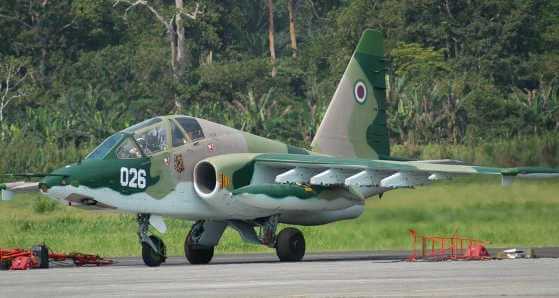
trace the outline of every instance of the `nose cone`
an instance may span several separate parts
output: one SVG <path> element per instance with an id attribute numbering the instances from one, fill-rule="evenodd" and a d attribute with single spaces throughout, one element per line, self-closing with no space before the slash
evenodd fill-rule
<path id="1" fill-rule="evenodd" d="M 71 194 L 76 193 L 83 195 L 93 189 L 109 188 L 115 191 L 129 194 L 143 191 L 150 185 L 159 181 L 159 178 L 150 178 L 150 159 L 130 159 L 128 160 L 84 160 L 79 163 L 71 164 L 56 170 L 51 173 L 41 181 L 40 186 L 42 191 L 51 194 L 62 192 Z M 141 184 L 138 182 L 140 178 L 145 179 L 145 183 Z M 135 187 L 130 186 L 133 182 L 135 183 Z M 138 174 L 141 170 L 142 175 Z"/>

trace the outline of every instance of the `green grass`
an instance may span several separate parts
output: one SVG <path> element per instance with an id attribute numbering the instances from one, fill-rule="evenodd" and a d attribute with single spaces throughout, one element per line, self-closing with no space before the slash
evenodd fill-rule
<path id="1" fill-rule="evenodd" d="M 519 181 L 508 188 L 502 188 L 498 179 L 492 178 L 488 180 L 455 181 L 409 190 L 398 190 L 386 193 L 382 200 L 368 199 L 365 213 L 358 219 L 314 227 L 303 227 L 306 238 L 308 251 L 393 249 L 408 249 L 410 245 L 407 229 L 414 228 L 425 234 L 449 235 L 455 232 L 464 236 L 489 240 L 494 247 L 536 246 L 559 246 L 559 185 L 556 181 Z M 42 199 L 29 195 L 16 198 L 12 201 L 0 203 L 0 247 L 29 247 L 34 244 L 44 242 L 56 251 L 77 251 L 101 254 L 105 256 L 119 256 L 138 255 L 140 251 L 136 236 L 137 227 L 133 216 L 113 213 L 89 212 L 59 205 L 54 208 Z M 168 231 L 163 237 L 170 255 L 181 255 L 184 237 L 190 226 L 189 222 L 173 219 L 167 221 Z M 236 232 L 228 228 L 217 249 L 217 253 L 260 252 L 273 251 L 264 247 L 243 243 Z"/>

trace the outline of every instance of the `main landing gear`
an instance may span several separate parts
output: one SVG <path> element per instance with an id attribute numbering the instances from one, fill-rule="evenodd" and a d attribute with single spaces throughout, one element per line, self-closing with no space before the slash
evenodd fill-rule
<path id="1" fill-rule="evenodd" d="M 149 222 L 150 214 L 137 214 L 137 221 L 139 225 L 138 234 L 139 240 L 142 247 L 142 256 L 144 263 L 148 266 L 152 267 L 156 267 L 162 264 L 166 259 L 166 248 L 164 242 L 158 237 L 154 235 L 149 235 Z"/>
<path id="2" fill-rule="evenodd" d="M 297 262 L 302 260 L 304 256 L 306 247 L 305 246 L 305 240 L 302 232 L 296 228 L 290 227 L 285 228 L 276 236 L 275 234 L 278 222 L 278 216 L 272 216 L 264 221 L 261 227 L 260 237 L 261 243 L 276 249 L 276 254 L 281 262 Z"/>
<path id="3" fill-rule="evenodd" d="M 301 231 L 295 228 L 289 227 L 284 229 L 278 234 L 276 234 L 279 216 L 275 215 L 270 217 L 260 219 L 248 222 L 247 221 L 231 220 L 225 222 L 221 221 L 196 221 L 188 233 L 185 240 L 184 247 L 185 256 L 190 264 L 208 264 L 212 259 L 214 252 L 214 248 L 218 243 L 227 225 L 238 231 L 242 238 L 246 241 L 254 244 L 263 245 L 276 249 L 276 253 L 280 261 L 285 262 L 297 262 L 303 259 L 305 252 L 305 240 Z"/>
<path id="4" fill-rule="evenodd" d="M 290 227 L 283 229 L 280 233 L 276 235 L 279 216 L 275 215 L 270 217 L 258 220 L 254 222 L 254 225 L 250 225 L 245 222 L 231 221 L 228 223 L 240 233 L 242 238 L 246 241 L 267 246 L 276 249 L 276 253 L 280 261 L 285 262 L 295 262 L 300 261 L 303 259 L 305 252 L 305 240 L 302 232 L 296 228 Z M 254 230 L 254 226 L 258 226 L 260 227 L 258 235 Z"/>
<path id="5" fill-rule="evenodd" d="M 196 265 L 203 264 L 208 264 L 213 257 L 214 253 L 214 247 L 216 243 L 213 245 L 209 244 L 205 244 L 201 241 L 205 231 L 204 226 L 204 221 L 197 221 L 192 227 L 188 233 L 185 240 L 184 247 L 185 258 L 186 257 L 190 264 Z M 221 236 L 222 230 L 219 236 Z"/>
<path id="6" fill-rule="evenodd" d="M 305 252 L 305 240 L 303 235 L 301 231 L 295 228 L 288 227 L 284 229 L 278 234 L 275 247 L 278 258 L 283 262 L 295 262 L 300 261 L 303 259 Z"/>
<path id="7" fill-rule="evenodd" d="M 232 220 L 226 221 L 206 221 L 202 220 L 195 222 L 186 237 L 184 244 L 184 250 L 185 256 L 189 263 L 194 265 L 207 264 L 212 260 L 214 253 L 214 248 L 218 243 L 223 233 L 228 225 L 238 231 L 241 236 L 245 241 L 274 248 L 280 261 L 285 262 L 294 262 L 301 261 L 305 254 L 305 240 L 302 232 L 296 228 L 290 227 L 284 229 L 278 234 L 276 234 L 279 216 L 275 215 L 270 217 L 249 221 Z M 164 242 L 158 237 L 149 233 L 150 218 L 150 214 L 137 214 L 137 221 L 139 226 L 138 231 L 139 240 L 142 247 L 142 257 L 144 262 L 147 266 L 154 267 L 160 266 L 166 259 L 166 248 Z"/>

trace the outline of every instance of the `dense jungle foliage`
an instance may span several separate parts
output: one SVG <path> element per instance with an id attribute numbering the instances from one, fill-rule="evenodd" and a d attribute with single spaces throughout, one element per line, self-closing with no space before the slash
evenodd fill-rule
<path id="1" fill-rule="evenodd" d="M 385 33 L 386 55 L 390 66 L 387 71 L 387 97 L 390 133 L 395 154 L 416 157 L 456 157 L 476 162 L 512 165 L 526 163 L 559 165 L 559 0 L 461 0 L 385 0 L 243 0 L 239 1 L 101 0 L 2 0 L 0 6 L 0 172 L 43 171 L 76 160 L 108 135 L 154 115 L 177 113 L 193 115 L 301 146 L 308 146 L 362 31 L 366 28 L 378 28 Z"/>

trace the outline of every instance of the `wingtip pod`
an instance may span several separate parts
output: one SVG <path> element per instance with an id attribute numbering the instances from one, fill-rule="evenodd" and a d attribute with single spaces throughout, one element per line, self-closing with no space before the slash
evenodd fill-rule
<path id="1" fill-rule="evenodd" d="M 14 195 L 14 193 L 8 190 L 7 189 L 7 185 L 5 184 L 0 184 L 0 195 L 1 201 L 7 201 L 12 199 Z"/>
<path id="2" fill-rule="evenodd" d="M 6 184 L 0 184 L 0 197 L 1 201 L 6 201 L 10 200 L 13 196 L 13 193 L 9 191 L 7 191 L 7 187 Z"/>
<path id="3" fill-rule="evenodd" d="M 11 200 L 14 197 L 15 193 L 11 191 L 5 190 L 0 190 L 1 196 L 1 201 L 7 201 Z"/>
<path id="4" fill-rule="evenodd" d="M 31 182 L 19 181 L 17 182 L 12 182 L 1 184 L 0 183 L 1 200 L 6 201 L 10 200 L 14 197 L 16 193 L 23 192 L 34 192 L 39 191 L 39 182 Z"/>
<path id="5" fill-rule="evenodd" d="M 515 176 L 507 175 L 502 174 L 501 176 L 502 178 L 501 185 L 504 187 L 508 187 L 512 185 Z"/>
<path id="6" fill-rule="evenodd" d="M 511 185 L 515 178 L 526 179 L 542 179 L 559 178 L 559 169 L 553 168 L 529 167 L 523 167 L 519 168 L 510 168 L 501 170 L 502 182 L 502 186 L 506 187 Z"/>

